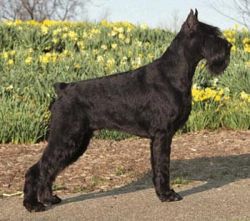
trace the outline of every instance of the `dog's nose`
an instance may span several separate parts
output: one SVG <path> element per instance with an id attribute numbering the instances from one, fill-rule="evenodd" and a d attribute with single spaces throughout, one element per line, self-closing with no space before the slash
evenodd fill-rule
<path id="1" fill-rule="evenodd" d="M 232 46 L 232 45 L 229 41 L 227 44 L 227 45 L 230 50 Z"/>

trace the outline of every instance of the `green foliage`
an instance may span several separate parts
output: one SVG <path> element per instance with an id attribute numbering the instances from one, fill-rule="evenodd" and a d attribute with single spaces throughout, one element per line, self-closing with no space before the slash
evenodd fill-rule
<path id="1" fill-rule="evenodd" d="M 1 103 L 0 108 L 0 142 L 31 143 L 44 139 L 48 125 L 50 114 L 47 108 L 55 95 L 52 86 L 56 82 L 67 82 L 98 77 L 124 71 L 130 70 L 151 62 L 162 54 L 175 36 L 170 32 L 162 30 L 136 26 L 126 22 L 122 23 L 114 23 L 102 22 L 97 24 L 87 23 L 77 23 L 46 21 L 42 24 L 33 21 L 25 22 L 16 21 L 0 23 L 0 99 Z M 209 74 L 201 63 L 197 69 L 194 82 L 200 90 L 207 87 L 217 90 L 228 88 L 228 95 L 222 95 L 215 101 L 213 95 L 194 102 L 193 109 L 188 122 L 182 131 L 193 131 L 207 128 L 212 129 L 223 127 L 238 129 L 249 129 L 250 122 L 249 109 L 250 78 L 249 69 L 249 54 L 247 44 L 248 33 L 237 32 L 236 41 L 236 51 L 232 53 L 230 65 L 223 75 L 215 77 Z M 103 130 L 96 135 L 101 138 L 122 139 L 131 136 L 119 132 Z M 227 96 L 227 100 L 222 98 Z"/>

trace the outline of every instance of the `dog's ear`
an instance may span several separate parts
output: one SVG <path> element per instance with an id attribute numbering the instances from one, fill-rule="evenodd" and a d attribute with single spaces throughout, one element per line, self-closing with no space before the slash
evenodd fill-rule
<path id="1" fill-rule="evenodd" d="M 189 14 L 187 18 L 182 27 L 183 30 L 187 33 L 192 33 L 196 31 L 198 27 L 199 22 L 198 21 L 198 12 L 196 8 L 195 10 L 195 14 L 194 11 L 191 9 Z"/>
<path id="2" fill-rule="evenodd" d="M 195 9 L 195 16 L 198 21 L 198 11 L 199 10 Z"/>

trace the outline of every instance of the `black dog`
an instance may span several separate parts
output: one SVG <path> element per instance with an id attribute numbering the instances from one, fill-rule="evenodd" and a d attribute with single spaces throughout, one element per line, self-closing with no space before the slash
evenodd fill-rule
<path id="1" fill-rule="evenodd" d="M 170 189 L 169 178 L 170 155 L 172 138 L 175 133 L 187 120 L 191 110 L 191 93 L 192 79 L 198 62 L 205 57 L 209 69 L 214 74 L 222 73 L 229 63 L 231 44 L 223 38 L 218 28 L 199 22 L 197 18 L 198 12 L 191 11 L 181 29 L 165 53 L 158 59 L 147 65 L 135 70 L 97 79 L 70 83 L 55 83 L 55 89 L 58 96 L 51 108 L 52 115 L 48 145 L 39 161 L 29 169 L 25 176 L 24 195 L 24 205 L 28 211 L 43 211 L 46 205 L 54 204 L 62 201 L 56 195 L 52 195 L 52 184 L 59 172 L 75 161 L 84 153 L 95 130 L 104 129 L 115 129 L 151 139 L 151 159 L 153 175 L 153 181 L 157 195 L 161 201 L 180 201 L 182 197 Z"/>

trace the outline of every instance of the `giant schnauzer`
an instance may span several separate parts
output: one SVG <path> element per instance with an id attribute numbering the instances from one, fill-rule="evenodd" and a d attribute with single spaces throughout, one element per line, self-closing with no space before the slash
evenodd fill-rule
<path id="1" fill-rule="evenodd" d="M 69 83 L 56 83 L 54 87 L 58 96 L 51 108 L 51 114 L 50 132 L 47 146 L 40 160 L 27 171 L 25 178 L 23 206 L 29 211 L 44 211 L 47 205 L 55 204 L 61 202 L 60 198 L 52 194 L 52 184 L 59 172 L 79 158 L 86 150 L 94 131 L 102 129 L 113 129 L 126 132 L 143 137 L 151 139 L 151 159 L 153 175 L 153 182 L 156 193 L 161 201 L 175 201 L 183 199 L 170 186 L 169 172 L 171 145 L 172 138 L 175 133 L 187 120 L 191 110 L 192 98 L 191 94 L 192 80 L 198 62 L 202 59 L 206 59 L 208 68 L 213 73 L 217 74 L 222 73 L 229 64 L 231 44 L 223 38 L 219 29 L 198 21 L 198 12 L 191 10 L 180 31 L 162 56 L 151 63 L 135 70 L 95 79 Z"/>

